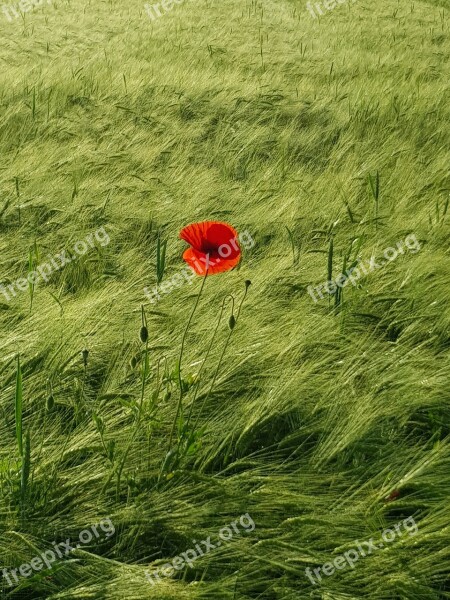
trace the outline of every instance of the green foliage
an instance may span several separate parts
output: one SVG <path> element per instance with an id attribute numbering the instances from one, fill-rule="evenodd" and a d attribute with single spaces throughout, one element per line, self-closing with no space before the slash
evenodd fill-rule
<path id="1" fill-rule="evenodd" d="M 21 500 L 23 504 L 26 499 L 28 483 L 29 479 L 30 471 L 31 456 L 31 452 L 30 431 L 28 430 L 26 434 L 23 458 L 21 470 Z"/>
<path id="2" fill-rule="evenodd" d="M 0 589 L 4 597 L 57 600 L 261 600 L 352 599 L 441 600 L 448 598 L 450 454 L 448 252 L 450 102 L 446 58 L 450 51 L 447 0 L 342 4 L 315 20 L 294 0 L 179 4 L 158 20 L 150 21 L 141 3 L 84 3 L 74 0 L 41 7 L 12 22 L 2 18 L 0 152 L 1 283 L 6 287 L 65 249 L 75 260 L 7 299 L 0 290 L 1 361 L 0 366 L 0 564 L 17 568 L 50 547 L 111 516 L 116 532 L 112 537 L 95 539 L 49 569 L 21 579 L 21 590 Z M 208 277 L 199 304 L 189 320 L 203 280 L 183 278 L 181 227 L 202 219 L 226 220 L 255 239 L 237 269 Z M 304 573 L 307 567 L 315 568 L 413 515 L 419 529 L 313 586 Z M 248 512 L 257 526 L 152 587 L 144 571 L 164 564 L 220 530 Z M 419 253 L 406 249 L 394 260 L 314 304 L 306 288 L 383 256 L 384 248 L 395 247 L 411 233 L 422 243 Z M 95 242 L 83 256 L 74 257 L 74 244 L 106 225 L 111 243 Z M 142 289 L 156 284 L 162 298 L 151 304 Z"/>
<path id="3" fill-rule="evenodd" d="M 15 414 L 16 436 L 17 443 L 20 457 L 23 455 L 22 421 L 23 403 L 23 395 L 22 376 L 22 372 L 20 362 L 20 355 L 17 358 L 16 382 L 15 389 Z"/>
<path id="4" fill-rule="evenodd" d="M 158 232 L 156 251 L 156 276 L 158 285 L 162 280 L 164 275 L 166 259 L 167 240 L 161 242 L 160 234 Z"/>

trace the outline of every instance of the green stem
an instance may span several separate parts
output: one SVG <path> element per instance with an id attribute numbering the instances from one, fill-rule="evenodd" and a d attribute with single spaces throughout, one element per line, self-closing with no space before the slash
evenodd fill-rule
<path id="1" fill-rule="evenodd" d="M 218 329 L 222 318 L 225 306 L 225 302 L 227 298 L 231 297 L 233 304 L 233 310 L 234 308 L 234 299 L 232 295 L 227 295 L 223 300 L 220 313 L 219 318 L 214 331 L 208 348 L 204 359 L 198 373 L 198 378 L 199 378 L 208 358 Z M 191 420 L 193 408 L 195 404 L 197 397 L 200 385 L 200 381 L 199 380 L 195 388 L 194 397 L 191 404 L 189 413 L 188 418 L 186 422 L 186 430 Z"/>
<path id="2" fill-rule="evenodd" d="M 142 379 L 140 403 L 139 404 L 138 413 L 135 419 L 135 428 L 131 438 L 120 463 L 117 472 L 117 496 L 119 498 L 121 478 L 124 467 L 130 451 L 139 429 L 140 422 L 142 417 L 142 411 L 145 393 L 146 383 L 148 372 L 147 374 L 148 356 L 148 350 L 149 342 L 147 337 L 145 344 L 144 359 L 142 367 Z M 142 317 L 142 326 L 147 326 L 144 309 L 141 305 Z"/>
<path id="3" fill-rule="evenodd" d="M 180 413 L 184 394 L 183 389 L 181 371 L 181 365 L 184 349 L 186 337 L 193 318 L 199 303 L 200 298 L 205 284 L 208 273 L 208 268 L 204 276 L 200 290 L 197 296 L 195 304 L 192 311 L 183 335 L 181 346 L 180 354 L 178 362 L 178 377 L 179 391 L 180 391 L 176 414 L 173 423 L 169 441 L 169 451 L 171 450 L 172 446 L 173 439 L 177 423 Z"/>
<path id="4" fill-rule="evenodd" d="M 230 330 L 230 331 L 221 354 L 214 376 L 210 387 L 207 394 L 203 400 L 193 428 L 194 432 L 196 430 L 203 408 L 211 393 L 217 379 L 218 374 L 227 348 L 231 337 L 233 333 L 234 329 Z M 236 317 L 236 324 L 238 322 L 242 307 L 245 300 L 247 294 L 248 288 L 246 288 L 244 295 L 239 306 L 238 311 Z"/>
<path id="5" fill-rule="evenodd" d="M 125 463 L 134 441 L 138 432 L 138 427 L 139 423 L 137 423 L 129 443 L 127 447 L 120 463 L 119 467 L 117 471 L 116 497 L 119 498 L 120 490 L 121 478 Z M 114 471 L 112 471 L 111 475 L 104 487 L 105 489 L 113 477 Z"/>
<path id="6" fill-rule="evenodd" d="M 144 360 L 142 370 L 142 379 L 141 396 L 139 408 L 139 415 L 141 414 L 142 410 L 143 403 L 145 391 L 146 379 L 148 374 L 147 373 L 148 350 L 148 340 L 147 338 L 145 349 Z"/>

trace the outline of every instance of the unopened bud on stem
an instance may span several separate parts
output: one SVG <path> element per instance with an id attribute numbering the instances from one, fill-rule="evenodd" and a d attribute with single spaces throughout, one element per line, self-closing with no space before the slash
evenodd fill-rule
<path id="1" fill-rule="evenodd" d="M 89 350 L 88 349 L 84 349 L 82 352 L 83 362 L 85 369 L 87 366 L 89 354 Z"/>
<path id="2" fill-rule="evenodd" d="M 146 326 L 142 326 L 140 332 L 140 338 L 143 343 L 146 343 L 148 339 L 148 331 Z"/>

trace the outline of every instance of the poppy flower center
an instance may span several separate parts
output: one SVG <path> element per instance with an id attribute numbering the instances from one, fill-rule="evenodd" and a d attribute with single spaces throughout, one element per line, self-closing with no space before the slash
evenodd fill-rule
<path id="1" fill-rule="evenodd" d="M 209 241 L 205 240 L 203 240 L 201 246 L 201 252 L 208 254 L 218 253 L 218 246 Z"/>

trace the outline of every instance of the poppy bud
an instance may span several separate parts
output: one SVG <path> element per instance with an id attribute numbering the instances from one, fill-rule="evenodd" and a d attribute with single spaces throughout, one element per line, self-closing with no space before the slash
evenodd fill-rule
<path id="1" fill-rule="evenodd" d="M 148 339 L 148 332 L 147 327 L 143 326 L 142 325 L 140 332 L 140 338 L 143 343 L 146 343 Z"/>
<path id="2" fill-rule="evenodd" d="M 248 289 L 251 284 L 251 281 L 250 280 L 246 280 L 245 283 L 246 289 Z"/>
<path id="3" fill-rule="evenodd" d="M 135 368 L 137 364 L 137 360 L 136 356 L 133 356 L 130 361 L 130 365 L 132 369 L 136 369 Z"/>
<path id="4" fill-rule="evenodd" d="M 231 315 L 229 321 L 229 326 L 231 330 L 233 330 L 236 324 L 236 320 L 234 316 L 235 315 Z"/>
<path id="5" fill-rule="evenodd" d="M 89 354 L 89 350 L 85 349 L 82 352 L 83 362 L 85 369 L 87 366 L 88 358 Z"/>
<path id="6" fill-rule="evenodd" d="M 49 413 L 53 408 L 55 403 L 53 395 L 49 395 L 46 402 L 46 408 Z"/>

